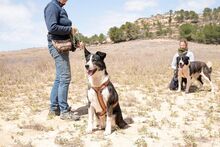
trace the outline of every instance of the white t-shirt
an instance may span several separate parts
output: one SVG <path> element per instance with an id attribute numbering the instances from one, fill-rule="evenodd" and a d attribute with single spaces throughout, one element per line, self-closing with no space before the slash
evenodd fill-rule
<path id="1" fill-rule="evenodd" d="M 175 71 L 177 63 L 177 58 L 179 55 L 180 54 L 176 53 L 173 58 L 171 65 L 171 66 Z M 186 55 L 187 56 L 190 58 L 190 62 L 194 61 L 194 54 L 190 51 L 188 51 Z"/>

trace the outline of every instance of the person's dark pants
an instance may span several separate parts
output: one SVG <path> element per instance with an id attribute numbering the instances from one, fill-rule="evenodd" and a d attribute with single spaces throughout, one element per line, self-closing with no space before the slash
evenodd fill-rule
<path id="1" fill-rule="evenodd" d="M 177 70 L 174 70 L 174 75 L 172 79 L 171 80 L 170 84 L 169 85 L 169 89 L 172 90 L 177 90 L 178 88 L 178 74 Z M 182 78 L 182 83 L 181 84 L 183 85 L 184 82 L 186 86 L 187 80 L 186 78 Z M 180 86 L 182 87 L 184 86 Z"/>

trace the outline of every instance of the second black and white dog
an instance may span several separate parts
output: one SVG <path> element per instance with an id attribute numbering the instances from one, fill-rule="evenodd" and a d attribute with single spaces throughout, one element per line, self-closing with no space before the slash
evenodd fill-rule
<path id="1" fill-rule="evenodd" d="M 105 127 L 105 131 L 104 134 L 107 135 L 111 134 L 112 128 L 112 127 L 115 123 L 119 128 L 123 128 L 128 125 L 127 124 L 123 119 L 121 109 L 119 103 L 118 95 L 113 85 L 110 81 L 109 76 L 107 72 L 106 67 L 104 60 L 107 54 L 99 51 L 94 54 L 90 53 L 87 49 L 84 49 L 84 51 L 86 62 L 85 67 L 87 72 L 89 85 L 88 87 L 88 91 L 87 95 L 89 103 L 88 114 L 88 122 L 87 133 L 92 133 L 93 129 L 96 128 L 96 122 L 94 119 L 98 120 L 100 129 L 104 129 Z"/>
<path id="2" fill-rule="evenodd" d="M 200 61 L 196 61 L 190 62 L 189 57 L 185 56 L 182 56 L 177 58 L 178 76 L 178 92 L 182 91 L 181 90 L 181 86 L 182 78 L 186 78 L 187 80 L 185 93 L 189 93 L 189 89 L 191 84 L 192 77 L 193 78 L 197 80 L 198 80 L 201 86 L 203 85 L 202 77 L 209 82 L 210 85 L 212 90 L 210 91 L 214 92 L 214 88 L 213 84 L 211 80 L 212 64 L 211 62 L 205 63 Z"/>

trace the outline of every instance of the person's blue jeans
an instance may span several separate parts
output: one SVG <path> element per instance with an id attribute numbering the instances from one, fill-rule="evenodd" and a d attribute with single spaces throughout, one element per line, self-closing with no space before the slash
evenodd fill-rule
<path id="1" fill-rule="evenodd" d="M 56 77 L 51 91 L 50 100 L 51 104 L 50 105 L 50 111 L 53 111 L 60 110 L 61 113 L 65 113 L 65 112 L 69 111 L 69 106 L 67 102 L 68 92 L 69 86 L 71 79 L 71 74 L 69 56 L 69 52 L 65 53 L 58 53 L 58 52 L 54 47 L 52 44 L 52 42 L 48 41 L 48 47 L 49 51 L 55 62 L 56 72 Z"/>

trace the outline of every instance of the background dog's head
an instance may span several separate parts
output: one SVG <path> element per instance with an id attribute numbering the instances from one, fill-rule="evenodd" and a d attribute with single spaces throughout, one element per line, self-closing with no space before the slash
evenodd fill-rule
<path id="1" fill-rule="evenodd" d="M 190 62 L 189 59 L 189 57 L 187 56 L 180 56 L 178 57 L 177 58 L 177 64 L 179 68 L 183 68 L 183 66 L 188 66 Z"/>
<path id="2" fill-rule="evenodd" d="M 85 67 L 89 76 L 91 76 L 97 71 L 101 71 L 106 69 L 106 64 L 105 66 L 104 60 L 106 56 L 106 53 L 98 51 L 94 54 L 90 53 L 87 49 L 84 49 L 85 56 L 86 62 Z"/>

